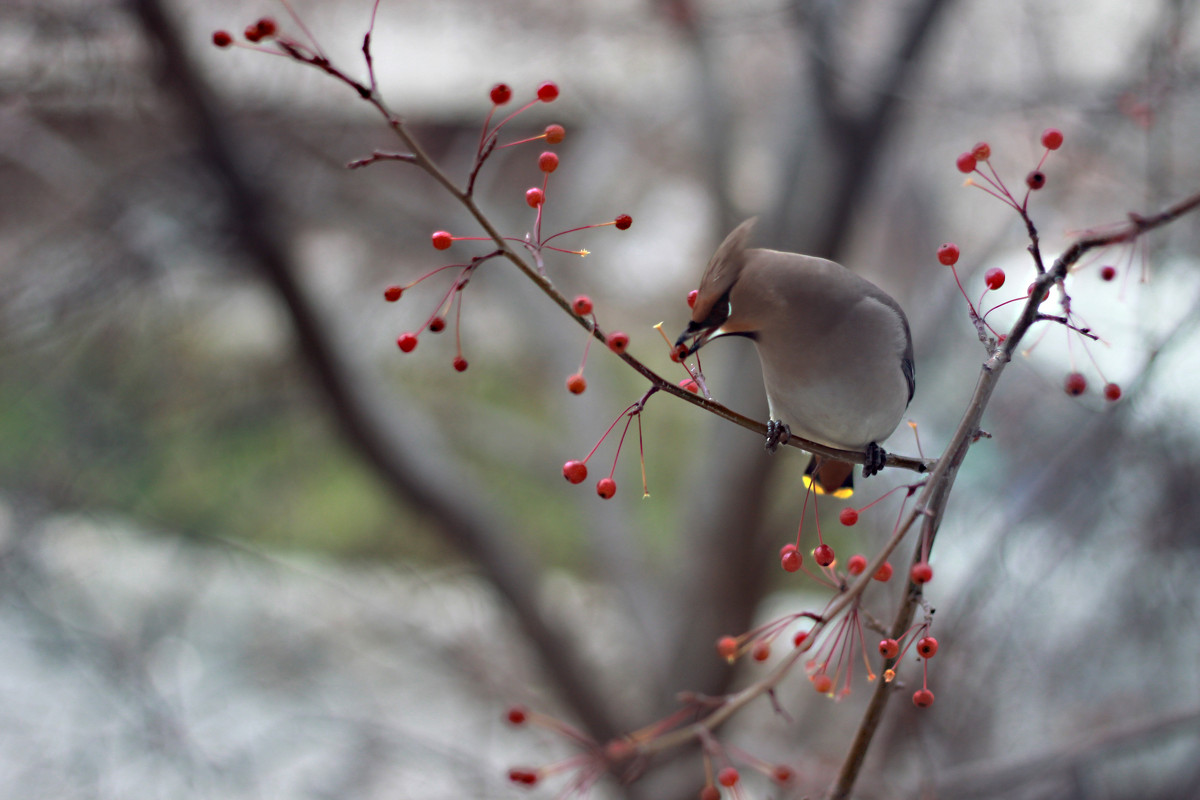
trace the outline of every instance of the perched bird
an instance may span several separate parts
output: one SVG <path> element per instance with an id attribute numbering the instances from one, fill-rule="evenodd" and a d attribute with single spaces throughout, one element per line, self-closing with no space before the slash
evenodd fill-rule
<path id="1" fill-rule="evenodd" d="M 821 258 L 745 247 L 754 223 L 752 218 L 731 232 L 712 257 L 701 280 L 689 325 L 675 344 L 690 354 L 720 336 L 743 336 L 754 341 L 761 362 L 770 415 L 766 446 L 771 453 L 794 434 L 831 447 L 866 452 L 865 478 L 881 470 L 887 454 L 877 445 L 895 430 L 913 395 L 915 383 L 911 335 L 906 317 L 896 300 L 873 284 L 836 263 Z M 805 472 L 805 483 L 820 493 L 846 497 L 853 491 L 853 464 L 814 456 Z"/>

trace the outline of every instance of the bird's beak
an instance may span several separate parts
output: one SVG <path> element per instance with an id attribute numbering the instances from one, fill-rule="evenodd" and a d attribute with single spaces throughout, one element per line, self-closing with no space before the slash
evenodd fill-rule
<path id="1" fill-rule="evenodd" d="M 686 351 L 680 354 L 681 358 L 689 356 L 696 352 L 709 341 L 723 333 L 720 326 L 706 327 L 703 322 L 693 322 L 689 323 L 687 328 L 677 339 L 675 345 L 677 351 L 681 347 L 686 347 Z"/>

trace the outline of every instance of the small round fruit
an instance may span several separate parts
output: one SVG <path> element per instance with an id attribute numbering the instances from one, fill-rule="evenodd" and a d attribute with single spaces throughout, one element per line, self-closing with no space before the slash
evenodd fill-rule
<path id="1" fill-rule="evenodd" d="M 556 170 L 559 164 L 559 157 L 554 152 L 546 151 L 539 156 L 538 162 L 539 170 L 545 173 L 550 173 Z"/>
<path id="2" fill-rule="evenodd" d="M 839 514 L 839 520 L 843 526 L 852 526 L 856 524 L 859 518 L 859 514 L 857 510 L 853 508 L 848 507 L 843 509 Z"/>
<path id="3" fill-rule="evenodd" d="M 506 714 L 506 718 L 509 723 L 513 725 L 521 725 L 527 721 L 527 710 L 522 706 L 511 706 Z"/>
<path id="4" fill-rule="evenodd" d="M 970 152 L 966 152 L 957 157 L 956 164 L 959 171 L 965 174 L 969 174 L 975 170 L 977 165 L 977 161 L 974 155 Z"/>
<path id="5" fill-rule="evenodd" d="M 762 662 L 767 660 L 770 656 L 770 644 L 765 640 L 759 640 L 753 645 L 751 652 L 752 658 L 756 661 Z"/>
<path id="6" fill-rule="evenodd" d="M 737 640 L 731 636 L 724 636 L 718 639 L 716 646 L 719 655 L 727 661 L 732 663 L 737 658 L 739 647 Z"/>
<path id="7" fill-rule="evenodd" d="M 509 102 L 512 97 L 512 92 L 511 87 L 504 83 L 497 83 L 490 91 L 490 98 L 494 105 L 503 105 Z"/>
<path id="8" fill-rule="evenodd" d="M 223 30 L 217 30 L 212 35 L 212 43 L 219 48 L 228 48 L 233 42 L 233 38 L 231 34 Z"/>
<path id="9" fill-rule="evenodd" d="M 610 499 L 615 495 L 616 489 L 616 482 L 611 478 L 604 478 L 597 482 L 597 494 L 604 499 Z"/>
<path id="10" fill-rule="evenodd" d="M 1004 285 L 1006 276 L 1003 270 L 999 268 L 991 268 L 985 272 L 985 283 L 990 290 L 995 291 L 999 289 Z"/>
<path id="11" fill-rule="evenodd" d="M 960 253 L 958 246 L 952 243 L 945 243 L 938 248 L 937 257 L 940 263 L 947 266 L 952 266 L 959 260 Z"/>
<path id="12" fill-rule="evenodd" d="M 401 298 L 403 291 L 403 287 L 396 285 L 387 287 L 384 291 L 384 297 L 387 302 L 396 302 Z"/>
<path id="13" fill-rule="evenodd" d="M 786 784 L 792 781 L 795 776 L 795 772 L 790 766 L 784 765 L 776 765 L 771 772 L 771 776 L 774 781 L 779 784 Z"/>
<path id="14" fill-rule="evenodd" d="M 718 771 L 717 780 L 722 786 L 731 787 L 738 783 L 740 777 L 738 771 L 732 767 L 726 767 Z"/>
<path id="15" fill-rule="evenodd" d="M 694 308 L 698 294 L 698 290 L 694 289 L 688 293 L 687 298 L 687 303 L 690 308 Z"/>
<path id="16" fill-rule="evenodd" d="M 560 143 L 565 137 L 565 129 L 562 125 L 556 124 L 550 124 L 545 128 L 544 135 L 546 142 L 552 144 Z"/>
<path id="17" fill-rule="evenodd" d="M 986 162 L 990 157 L 990 145 L 986 142 L 978 142 L 971 151 L 971 155 L 978 161 Z"/>
<path id="18" fill-rule="evenodd" d="M 938 651 L 938 641 L 933 636 L 926 636 L 919 640 L 916 647 L 918 654 L 925 659 L 932 658 Z"/>
<path id="19" fill-rule="evenodd" d="M 534 208 L 541 206 L 544 202 L 544 193 L 542 189 L 537 187 L 531 187 L 526 192 L 525 197 L 527 205 Z"/>
<path id="20" fill-rule="evenodd" d="M 793 638 L 793 644 L 796 648 L 800 646 L 808 639 L 808 631 L 798 631 Z"/>
<path id="21" fill-rule="evenodd" d="M 889 581 L 893 574 L 894 570 L 890 562 L 885 561 L 876 571 L 873 576 L 873 579 L 880 582 L 885 582 Z"/>
<path id="22" fill-rule="evenodd" d="M 866 558 L 862 555 L 854 555 L 847 561 L 847 572 L 851 575 L 857 576 L 864 572 L 867 564 Z"/>
<path id="23" fill-rule="evenodd" d="M 932 567 L 926 562 L 922 561 L 914 564 L 910 571 L 910 578 L 913 583 L 920 585 L 927 583 L 932 580 L 933 574 Z"/>
<path id="24" fill-rule="evenodd" d="M 453 244 L 453 236 L 447 231 L 441 230 L 433 233 L 431 239 L 434 248 L 438 250 L 446 250 Z"/>
<path id="25" fill-rule="evenodd" d="M 260 37 L 264 38 L 274 36 L 277 30 L 277 26 L 273 18 L 269 17 L 263 17 L 256 22 L 255 26 Z"/>
<path id="26" fill-rule="evenodd" d="M 1053 128 L 1048 128 L 1042 133 L 1041 140 L 1043 146 L 1050 150 L 1056 150 L 1063 144 L 1064 138 L 1063 134 L 1059 129 Z"/>
<path id="27" fill-rule="evenodd" d="M 582 482 L 586 479 L 588 473 L 586 464 L 577 460 L 571 460 L 564 463 L 562 471 L 564 476 L 567 481 L 572 484 L 578 484 Z"/>
<path id="28" fill-rule="evenodd" d="M 633 221 L 631 216 L 627 214 L 619 214 L 614 221 L 615 227 L 620 230 L 626 230 L 631 227 Z"/>
<path id="29" fill-rule="evenodd" d="M 1086 379 L 1080 372 L 1073 372 L 1068 374 L 1064 382 L 1064 389 L 1069 396 L 1076 397 L 1081 395 L 1086 391 L 1087 385 Z"/>
<path id="30" fill-rule="evenodd" d="M 899 646 L 897 640 L 888 638 L 881 641 L 878 646 L 879 654 L 886 659 L 893 659 L 899 654 Z"/>
<path id="31" fill-rule="evenodd" d="M 551 81 L 547 81 L 538 86 L 537 91 L 537 96 L 540 101 L 548 103 L 553 101 L 559 96 L 559 90 L 556 84 Z"/>
<path id="32" fill-rule="evenodd" d="M 699 394 L 699 387 L 696 381 L 691 378 L 680 380 L 678 385 L 685 390 L 694 394 Z"/>
<path id="33" fill-rule="evenodd" d="M 1112 281 L 1116 276 L 1116 268 L 1110 265 L 1106 265 L 1101 268 L 1099 273 L 1102 280 L 1107 281 L 1105 282 Z"/>
<path id="34" fill-rule="evenodd" d="M 833 679 L 827 674 L 823 672 L 812 675 L 811 680 L 815 690 L 819 693 L 824 694 L 828 693 L 833 688 Z"/>
<path id="35" fill-rule="evenodd" d="M 1044 173 L 1039 170 L 1033 170 L 1026 177 L 1026 183 L 1030 190 L 1037 191 L 1044 187 L 1046 182 L 1046 177 Z"/>
<path id="36" fill-rule="evenodd" d="M 814 561 L 819 565 L 826 568 L 834 562 L 835 556 L 833 548 L 826 544 L 821 544 L 813 550 L 813 555 Z"/>
<path id="37" fill-rule="evenodd" d="M 575 298 L 572 304 L 572 308 L 577 315 L 584 316 L 591 313 L 593 309 L 593 304 L 589 297 L 585 295 L 580 295 Z"/>
<path id="38" fill-rule="evenodd" d="M 623 332 L 617 331 L 609 334 L 606 338 L 606 343 L 610 350 L 618 354 L 623 354 L 627 349 L 629 342 L 629 336 Z"/>
<path id="39" fill-rule="evenodd" d="M 397 345 L 402 352 L 408 353 L 415 349 L 418 343 L 418 337 L 409 331 L 400 335 L 397 339 Z"/>
<path id="40" fill-rule="evenodd" d="M 456 356 L 452 363 L 454 369 L 459 372 L 465 371 L 468 367 L 468 363 L 466 359 L 461 356 Z"/>
<path id="41" fill-rule="evenodd" d="M 1116 402 L 1121 398 L 1122 394 L 1121 388 L 1118 384 L 1110 382 L 1105 385 L 1104 390 L 1105 399 L 1111 402 Z"/>
<path id="42" fill-rule="evenodd" d="M 439 316 L 440 317 L 435 317 L 430 320 L 428 327 L 431 333 L 440 333 L 445 327 L 445 319 Z"/>
<path id="43" fill-rule="evenodd" d="M 916 691 L 913 695 L 913 701 L 916 706 L 920 708 L 926 708 L 932 705 L 934 701 L 934 694 L 929 690 L 924 688 Z"/>
<path id="44" fill-rule="evenodd" d="M 783 546 L 780 552 L 781 565 L 784 570 L 788 572 L 796 572 L 802 567 L 802 556 L 795 544 L 789 544 Z"/>
<path id="45" fill-rule="evenodd" d="M 566 386 L 569 392 L 576 395 L 581 394 L 586 390 L 587 386 L 586 378 L 580 373 L 575 373 L 568 377 L 566 381 Z"/>

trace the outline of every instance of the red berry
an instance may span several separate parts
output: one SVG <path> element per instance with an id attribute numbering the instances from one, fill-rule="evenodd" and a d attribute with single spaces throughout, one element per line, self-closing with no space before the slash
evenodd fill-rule
<path id="1" fill-rule="evenodd" d="M 717 774 L 717 780 L 722 786 L 731 787 L 738 783 L 740 777 L 738 771 L 732 767 L 725 767 Z"/>
<path id="2" fill-rule="evenodd" d="M 694 308 L 698 295 L 698 289 L 693 289 L 688 293 L 687 298 L 687 303 L 690 308 Z"/>
<path id="3" fill-rule="evenodd" d="M 539 168 L 542 172 L 551 173 L 557 169 L 559 162 L 558 155 L 550 151 L 546 151 L 539 156 L 538 163 Z"/>
<path id="4" fill-rule="evenodd" d="M 608 334 L 606 340 L 607 346 L 614 352 L 618 354 L 623 354 L 627 349 L 629 342 L 629 336 L 623 332 L 618 331 Z"/>
<path id="5" fill-rule="evenodd" d="M 434 248 L 438 250 L 446 250 L 452 245 L 453 239 L 452 235 L 448 232 L 443 230 L 434 232 L 431 238 Z"/>
<path id="6" fill-rule="evenodd" d="M 918 585 L 928 583 L 933 578 L 933 571 L 930 565 L 926 562 L 922 561 L 914 564 L 910 571 L 910 578 L 912 582 Z"/>
<path id="7" fill-rule="evenodd" d="M 445 320 L 441 317 L 433 317 L 430 321 L 428 326 L 430 331 L 435 334 L 441 332 L 445 327 Z"/>
<path id="8" fill-rule="evenodd" d="M 566 384 L 568 390 L 573 394 L 581 394 L 587 389 L 587 382 L 585 377 L 580 373 L 575 373 L 568 377 Z"/>
<path id="9" fill-rule="evenodd" d="M 262 35 L 259 31 L 257 24 L 248 26 L 243 32 L 244 37 L 249 41 L 253 43 L 261 41 Z"/>
<path id="10" fill-rule="evenodd" d="M 795 544 L 789 544 L 783 546 L 780 551 L 781 565 L 784 570 L 788 572 L 796 572 L 802 567 L 802 556 Z"/>
<path id="11" fill-rule="evenodd" d="M 263 17 L 256 22 L 255 26 L 260 38 L 264 38 L 272 36 L 276 33 L 277 27 L 275 21 L 269 17 Z"/>
<path id="12" fill-rule="evenodd" d="M 468 362 L 461 356 L 457 356 L 452 363 L 455 370 L 461 372 L 465 371 L 468 367 Z"/>
<path id="13" fill-rule="evenodd" d="M 790 767 L 786 765 L 776 765 L 772 770 L 771 776 L 774 781 L 780 784 L 786 784 L 793 780 L 795 776 L 794 770 Z"/>
<path id="14" fill-rule="evenodd" d="M 1046 180 L 1045 174 L 1039 170 L 1034 170 L 1029 173 L 1026 178 L 1026 182 L 1029 189 L 1036 191 L 1044 187 Z"/>
<path id="15" fill-rule="evenodd" d="M 1116 268 L 1110 265 L 1107 265 L 1102 267 L 1099 274 L 1102 280 L 1106 281 L 1110 281 L 1114 279 L 1116 275 Z"/>
<path id="16" fill-rule="evenodd" d="M 798 631 L 793 638 L 793 643 L 795 647 L 801 646 L 806 639 L 807 639 L 809 635 L 807 631 Z"/>
<path id="17" fill-rule="evenodd" d="M 934 695 L 930 690 L 926 689 L 916 690 L 913 696 L 913 701 L 916 706 L 920 708 L 926 708 L 932 705 L 934 701 Z"/>
<path id="18" fill-rule="evenodd" d="M 1050 150 L 1056 150 L 1063 144 L 1064 138 L 1063 133 L 1059 130 L 1055 128 L 1048 128 L 1042 133 L 1041 140 L 1043 146 Z"/>
<path id="19" fill-rule="evenodd" d="M 597 492 L 600 497 L 604 499 L 609 499 L 615 495 L 616 489 L 616 482 L 611 478 L 602 478 L 597 484 Z"/>
<path id="20" fill-rule="evenodd" d="M 986 162 L 990 157 L 990 145 L 986 142 L 978 142 L 971 151 L 971 154 L 976 161 L 981 161 Z"/>
<path id="21" fill-rule="evenodd" d="M 899 652 L 899 646 L 897 640 L 890 638 L 880 641 L 878 647 L 879 653 L 884 658 L 889 660 L 895 658 Z"/>
<path id="22" fill-rule="evenodd" d="M 851 575 L 859 575 L 864 572 L 867 564 L 866 558 L 861 555 L 854 555 L 847 561 L 847 572 Z"/>
<path id="23" fill-rule="evenodd" d="M 843 526 L 852 526 L 856 524 L 859 518 L 859 514 L 857 510 L 853 508 L 848 507 L 843 509 L 839 514 L 839 520 Z"/>
<path id="24" fill-rule="evenodd" d="M 627 214 L 621 214 L 616 217 L 614 221 L 615 226 L 620 230 L 626 230 L 631 227 L 633 221 L 631 216 Z"/>
<path id="25" fill-rule="evenodd" d="M 918 654 L 927 659 L 932 657 L 938 652 L 938 643 L 936 639 L 930 635 L 919 640 L 916 647 Z"/>
<path id="26" fill-rule="evenodd" d="M 527 721 L 527 712 L 525 708 L 521 706 L 512 706 L 507 712 L 506 718 L 509 723 L 513 725 L 520 725 Z"/>
<path id="27" fill-rule="evenodd" d="M 752 648 L 751 654 L 752 658 L 756 661 L 762 662 L 767 660 L 770 655 L 770 644 L 765 640 L 758 640 Z"/>
<path id="28" fill-rule="evenodd" d="M 999 268 L 991 268 L 985 272 L 985 283 L 990 290 L 994 291 L 1000 289 L 1004 284 L 1006 276 L 1003 270 Z"/>
<path id="29" fill-rule="evenodd" d="M 1080 372 L 1071 372 L 1066 378 L 1064 384 L 1064 388 L 1067 394 L 1074 397 L 1082 395 L 1086 391 L 1087 385 L 1086 379 Z"/>
<path id="30" fill-rule="evenodd" d="M 834 562 L 835 556 L 833 548 L 826 544 L 821 544 L 813 550 L 813 557 L 817 564 L 825 568 Z"/>
<path id="31" fill-rule="evenodd" d="M 544 193 L 542 189 L 537 187 L 532 187 L 526 191 L 525 198 L 527 204 L 531 207 L 536 208 L 544 203 Z"/>
<path id="32" fill-rule="evenodd" d="M 538 86 L 537 91 L 538 100 L 548 103 L 554 101 L 558 96 L 559 90 L 555 82 L 547 81 Z"/>
<path id="33" fill-rule="evenodd" d="M 700 390 L 698 385 L 694 379 L 688 378 L 680 381 L 678 385 L 682 388 L 694 394 L 698 394 Z"/>
<path id="34" fill-rule="evenodd" d="M 547 143 L 554 144 L 560 143 L 565 137 L 565 129 L 562 125 L 556 124 L 549 124 L 544 131 L 544 136 Z"/>
<path id="35" fill-rule="evenodd" d="M 1107 400 L 1111 402 L 1115 402 L 1121 398 L 1122 394 L 1121 388 L 1118 384 L 1109 382 L 1104 386 L 1104 395 Z"/>
<path id="36" fill-rule="evenodd" d="M 712 785 L 706 785 L 701 791 L 699 796 L 700 800 L 720 800 L 721 795 L 719 789 Z"/>
<path id="37" fill-rule="evenodd" d="M 959 248 L 954 243 L 945 243 L 937 250 L 937 257 L 940 263 L 947 266 L 952 266 L 958 261 L 960 253 Z"/>
<path id="38" fill-rule="evenodd" d="M 402 296 L 403 288 L 397 285 L 387 287 L 384 291 L 384 297 L 387 302 L 396 302 Z"/>
<path id="39" fill-rule="evenodd" d="M 727 661 L 731 663 L 736 659 L 738 653 L 739 647 L 737 640 L 731 636 L 724 636 L 717 640 L 717 650 L 719 655 Z"/>
<path id="40" fill-rule="evenodd" d="M 418 338 L 414 333 L 407 332 L 400 335 L 397 340 L 397 344 L 401 351 L 407 353 L 412 351 L 417 346 Z"/>
<path id="41" fill-rule="evenodd" d="M 565 478 L 570 484 L 578 484 L 585 480 L 588 473 L 586 464 L 577 460 L 569 460 L 563 466 L 562 471 Z"/>
<path id="42" fill-rule="evenodd" d="M 824 694 L 828 693 L 832 688 L 833 684 L 833 680 L 827 673 L 822 672 L 812 675 L 811 680 L 815 690 L 819 693 Z"/>
<path id="43" fill-rule="evenodd" d="M 686 345 L 680 344 L 671 349 L 670 359 L 677 364 L 681 362 L 686 358 L 688 349 Z"/>
<path id="44" fill-rule="evenodd" d="M 537 772 L 533 770 L 515 768 L 509 770 L 508 776 L 510 781 L 531 786 L 536 784 L 539 780 L 539 776 Z"/>
<path id="45" fill-rule="evenodd" d="M 876 571 L 873 576 L 874 579 L 880 582 L 885 582 L 889 581 L 893 574 L 893 568 L 890 562 L 885 561 Z"/>
<path id="46" fill-rule="evenodd" d="M 593 309 L 593 304 L 589 297 L 585 295 L 579 295 L 573 300 L 572 307 L 575 313 L 580 316 L 584 316 L 591 313 Z"/>
<path id="47" fill-rule="evenodd" d="M 233 37 L 229 32 L 222 30 L 217 30 L 212 35 L 212 43 L 219 48 L 228 48 L 233 42 Z"/>
<path id="48" fill-rule="evenodd" d="M 506 83 L 497 83 L 490 91 L 490 100 L 497 106 L 505 104 L 512 98 L 512 90 Z"/>
<path id="49" fill-rule="evenodd" d="M 974 155 L 970 152 L 966 152 L 957 157 L 956 165 L 960 172 L 968 174 L 974 171 L 977 165 L 977 161 Z"/>

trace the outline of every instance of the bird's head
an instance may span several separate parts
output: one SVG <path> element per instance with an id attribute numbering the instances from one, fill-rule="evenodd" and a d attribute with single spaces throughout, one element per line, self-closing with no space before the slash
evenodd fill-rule
<path id="1" fill-rule="evenodd" d="M 731 295 L 746 263 L 746 244 L 756 220 L 752 218 L 742 223 L 728 235 L 711 258 L 701 279 L 693 309 L 692 318 L 684 332 L 677 338 L 676 347 L 681 356 L 691 355 L 717 336 L 737 333 L 744 334 L 748 333 L 739 322 L 732 308 Z"/>

